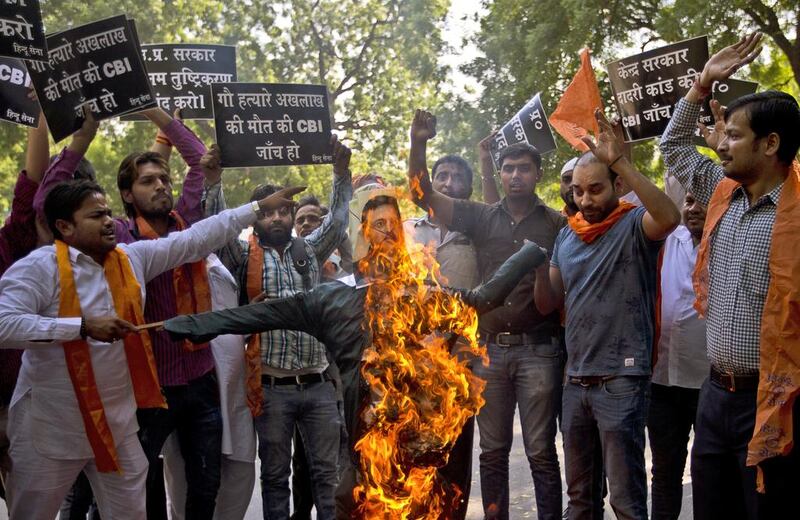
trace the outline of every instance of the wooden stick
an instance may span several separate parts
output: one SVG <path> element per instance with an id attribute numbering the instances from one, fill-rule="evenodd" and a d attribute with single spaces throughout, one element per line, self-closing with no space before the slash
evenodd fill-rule
<path id="1" fill-rule="evenodd" d="M 139 325 L 136 326 L 137 330 L 140 331 L 152 329 L 163 329 L 164 324 L 165 322 L 163 321 L 159 321 L 161 322 L 156 322 L 147 324 Z"/>

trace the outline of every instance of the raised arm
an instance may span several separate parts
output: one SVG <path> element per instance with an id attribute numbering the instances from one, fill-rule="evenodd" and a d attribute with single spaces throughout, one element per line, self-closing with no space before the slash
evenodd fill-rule
<path id="1" fill-rule="evenodd" d="M 203 343 L 223 334 L 234 334 L 247 335 L 272 330 L 288 329 L 306 332 L 313 335 L 317 334 L 317 323 L 309 314 L 306 301 L 310 296 L 306 293 L 300 293 L 292 297 L 274 299 L 230 309 L 193 315 L 179 316 L 166 321 L 164 327 L 173 340 L 187 339 L 196 343 Z"/>
<path id="2" fill-rule="evenodd" d="M 91 111 L 84 108 L 85 118 L 80 129 L 73 134 L 70 143 L 59 155 L 47 169 L 34 199 L 34 208 L 38 216 L 44 219 L 44 203 L 47 193 L 58 183 L 72 179 L 80 161 L 86 153 L 97 133 L 100 124 L 94 118 Z"/>
<path id="3" fill-rule="evenodd" d="M 761 38 L 761 33 L 754 33 L 723 49 L 712 56 L 705 65 L 702 72 L 685 97 L 677 103 L 671 119 L 660 141 L 659 146 L 670 174 L 676 178 L 686 190 L 691 191 L 699 202 L 707 205 L 717 185 L 724 177 L 724 169 L 711 159 L 699 153 L 693 143 L 693 139 L 699 116 L 702 100 L 711 93 L 714 82 L 726 80 L 738 69 L 754 60 L 761 50 L 758 46 Z"/>
<path id="4" fill-rule="evenodd" d="M 172 143 L 168 136 L 159 127 L 153 143 L 150 148 L 151 152 L 159 153 L 165 160 L 169 161 L 172 150 Z M 181 109 L 176 109 L 173 114 L 173 118 L 182 122 Z"/>
<path id="5" fill-rule="evenodd" d="M 236 209 L 224 211 L 218 215 L 202 220 L 186 230 L 172 233 L 166 238 L 134 242 L 125 246 L 132 263 L 140 267 L 146 283 L 163 272 L 188 262 L 198 261 L 236 237 L 244 228 L 253 224 L 256 220 L 256 210 L 250 202 Z M 260 211 L 270 211 L 286 205 L 294 204 L 290 197 L 306 189 L 303 187 L 290 187 L 279 191 L 257 202 Z"/>
<path id="6" fill-rule="evenodd" d="M 333 169 L 333 189 L 330 201 L 330 210 L 323 219 L 321 225 L 306 238 L 306 242 L 313 248 L 318 261 L 322 263 L 330 256 L 343 240 L 347 229 L 349 205 L 352 195 L 351 172 L 349 168 L 351 156 L 351 150 L 340 142 L 334 134 L 331 139 L 333 147 L 334 162 Z"/>
<path id="7" fill-rule="evenodd" d="M 485 203 L 492 204 L 499 202 L 501 198 L 494 175 L 494 167 L 492 162 L 490 145 L 496 132 L 493 133 L 481 140 L 478 147 L 483 199 Z"/>
<path id="8" fill-rule="evenodd" d="M 8 264 L 24 256 L 36 247 L 37 237 L 35 221 L 34 200 L 39 184 L 48 165 L 49 155 L 48 132 L 44 115 L 40 114 L 38 127 L 34 129 L 28 129 L 25 169 L 19 174 L 12 201 L 11 211 L 0 232 L 0 238 L 3 242 L 5 247 L 0 251 L 1 261 Z"/>
<path id="9" fill-rule="evenodd" d="M 431 114 L 421 110 L 417 110 L 413 119 L 410 131 L 410 150 L 408 164 L 408 175 L 411 193 L 415 203 L 422 208 L 435 215 L 440 222 L 449 227 L 452 223 L 453 217 L 453 199 L 433 190 L 426 162 L 427 141 L 436 135 L 436 118 Z"/>
<path id="10" fill-rule="evenodd" d="M 192 224 L 204 218 L 201 202 L 205 179 L 204 170 L 200 162 L 206 152 L 206 148 L 202 141 L 187 127 L 178 119 L 174 118 L 161 108 L 154 108 L 141 112 L 154 123 L 178 151 L 189 168 L 184 179 L 181 195 L 174 208 L 188 223 Z"/>
<path id="11" fill-rule="evenodd" d="M 613 127 L 598 108 L 595 113 L 599 128 L 597 144 L 588 136 L 582 138 L 597 158 L 613 169 L 637 195 L 646 210 L 642 220 L 642 228 L 645 235 L 651 240 L 662 240 L 677 227 L 680 222 L 680 214 L 677 208 L 670 198 L 651 181 L 637 170 L 624 154 L 624 143 L 615 133 Z"/>

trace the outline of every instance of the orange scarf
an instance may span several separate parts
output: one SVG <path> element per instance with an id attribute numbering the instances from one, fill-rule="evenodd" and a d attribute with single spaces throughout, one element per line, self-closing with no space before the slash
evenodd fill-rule
<path id="1" fill-rule="evenodd" d="M 262 414 L 261 357 L 261 336 L 259 332 L 251 335 L 248 341 L 245 354 L 246 370 L 246 381 L 247 403 L 254 418 Z M 264 252 L 259 243 L 257 237 L 254 232 L 248 239 L 249 247 L 247 270 L 246 289 L 249 301 L 251 301 L 262 292 L 262 283 L 264 256 Z"/>
<path id="2" fill-rule="evenodd" d="M 583 242 L 590 244 L 609 230 L 628 212 L 638 207 L 624 200 L 620 200 L 619 204 L 603 221 L 593 224 L 586 221 L 583 217 L 582 212 L 579 212 L 575 215 L 568 218 L 568 223 L 571 228 Z"/>
<path id="3" fill-rule="evenodd" d="M 85 340 L 75 340 L 63 343 L 67 366 L 78 403 L 89 442 L 92 448 L 98 470 L 102 472 L 120 471 L 114 439 L 107 421 L 93 371 L 89 346 Z M 146 332 L 130 334 L 123 341 L 137 406 L 141 408 L 166 407 L 166 403 L 161 393 L 149 336 Z M 118 248 L 106 255 L 103 266 L 106 280 L 110 289 L 117 316 L 135 325 L 145 324 L 140 288 L 125 253 Z M 55 245 L 60 281 L 60 294 L 59 317 L 82 317 L 82 311 L 77 293 L 67 244 L 57 239 Z"/>
<path id="4" fill-rule="evenodd" d="M 753 436 L 748 446 L 747 465 L 756 465 L 768 458 L 789 454 L 793 447 L 792 408 L 800 389 L 800 244 L 797 239 L 800 234 L 800 165 L 796 160 L 785 182 L 777 207 L 769 259 L 770 282 L 761 322 L 760 363 L 756 418 Z M 708 298 L 708 266 L 710 238 L 729 206 L 734 192 L 741 184 L 725 178 L 719 183 L 710 201 L 694 275 L 694 285 L 697 298 L 694 306 L 701 315 L 706 314 Z M 757 490 L 764 492 L 763 472 L 758 468 Z"/>
<path id="5" fill-rule="evenodd" d="M 204 259 L 197 262 L 185 264 L 173 269 L 173 283 L 176 302 L 176 310 L 178 315 L 196 314 L 211 311 L 211 297 L 207 272 Z M 156 239 L 160 238 L 145 219 L 139 216 L 135 220 L 140 237 L 147 239 Z M 195 344 L 185 339 L 182 347 L 187 351 L 195 351 L 209 347 L 208 343 Z M 180 232 L 188 227 L 185 222 L 176 211 L 171 211 L 170 216 L 176 221 L 176 227 Z"/>

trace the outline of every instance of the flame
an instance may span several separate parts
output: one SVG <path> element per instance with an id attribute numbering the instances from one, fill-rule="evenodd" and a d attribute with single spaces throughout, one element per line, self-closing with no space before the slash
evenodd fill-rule
<path id="1" fill-rule="evenodd" d="M 359 483 L 353 492 L 361 517 L 387 519 L 438 519 L 458 505 L 462 492 L 457 487 L 440 481 L 436 469 L 447 463 L 450 451 L 467 420 L 478 412 L 484 402 L 482 395 L 485 382 L 473 375 L 463 353 L 486 360 L 485 350 L 476 341 L 478 320 L 476 312 L 459 298 L 442 290 L 438 265 L 431 248 L 418 245 L 407 248 L 403 238 L 390 233 L 391 239 L 372 246 L 369 254 L 359 263 L 360 271 L 371 274 L 376 281 L 367 290 L 365 309 L 365 327 L 373 342 L 364 352 L 361 374 L 370 387 L 370 404 L 360 413 L 365 432 L 354 445 L 360 456 Z M 454 335 L 462 337 L 458 341 L 461 353 L 451 354 Z M 365 233 L 371 224 L 368 219 L 361 229 Z"/>

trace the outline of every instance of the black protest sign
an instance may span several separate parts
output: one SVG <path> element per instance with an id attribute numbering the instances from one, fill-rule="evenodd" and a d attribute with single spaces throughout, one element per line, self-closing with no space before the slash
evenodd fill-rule
<path id="1" fill-rule="evenodd" d="M 723 107 L 726 106 L 738 98 L 750 94 L 755 93 L 758 87 L 758 83 L 750 81 L 740 80 L 734 78 L 730 78 L 724 81 L 715 81 L 712 87 L 712 98 L 718 100 Z M 710 106 L 710 98 L 706 98 L 703 103 L 699 118 L 700 122 L 710 127 L 714 125 L 714 118 Z M 704 138 L 701 136 L 698 128 L 696 129 L 694 141 L 698 146 L 707 146 Z"/>
<path id="2" fill-rule="evenodd" d="M 30 78 L 23 62 L 15 58 L 0 57 L 0 119 L 23 125 L 34 127 L 38 126 L 39 106 L 37 102 L 28 98 L 29 87 L 31 82 Z"/>
<path id="3" fill-rule="evenodd" d="M 511 120 L 504 125 L 491 142 L 490 147 L 491 155 L 495 169 L 499 171 L 499 156 L 500 150 L 516 143 L 525 142 L 533 146 L 542 154 L 556 150 L 556 142 L 548 122 L 548 117 L 541 102 L 540 94 L 538 92 Z"/>
<path id="4" fill-rule="evenodd" d="M 143 62 L 146 68 L 156 101 L 160 107 L 170 113 L 180 107 L 182 119 L 213 119 L 210 85 L 214 83 L 229 83 L 237 81 L 236 64 L 236 51 L 234 46 L 202 44 L 146 44 L 141 46 Z M 133 120 L 144 120 L 142 116 L 132 115 L 125 118 Z"/>
<path id="5" fill-rule="evenodd" d="M 211 85 L 212 101 L 217 142 L 222 150 L 222 167 L 242 167 L 333 163 L 332 147 L 330 143 L 331 127 L 327 88 L 321 85 L 244 83 L 217 83 Z"/>
<path id="6" fill-rule="evenodd" d="M 83 123 L 82 106 L 88 106 L 97 121 L 155 106 L 155 102 L 141 58 L 136 34 L 126 17 L 121 15 L 47 36 L 49 62 L 26 62 L 53 139 L 57 142 L 75 132 Z"/>
<path id="7" fill-rule="evenodd" d="M 673 108 L 677 101 L 686 94 L 693 84 L 695 76 L 701 71 L 708 58 L 708 44 L 706 35 L 656 49 L 607 64 L 606 66 L 627 142 L 636 141 L 661 136 L 671 117 Z"/>
<path id="8" fill-rule="evenodd" d="M 21 58 L 45 61 L 47 48 L 39 0 L 0 0 L 2 7 L 0 11 L 0 56 Z"/>

